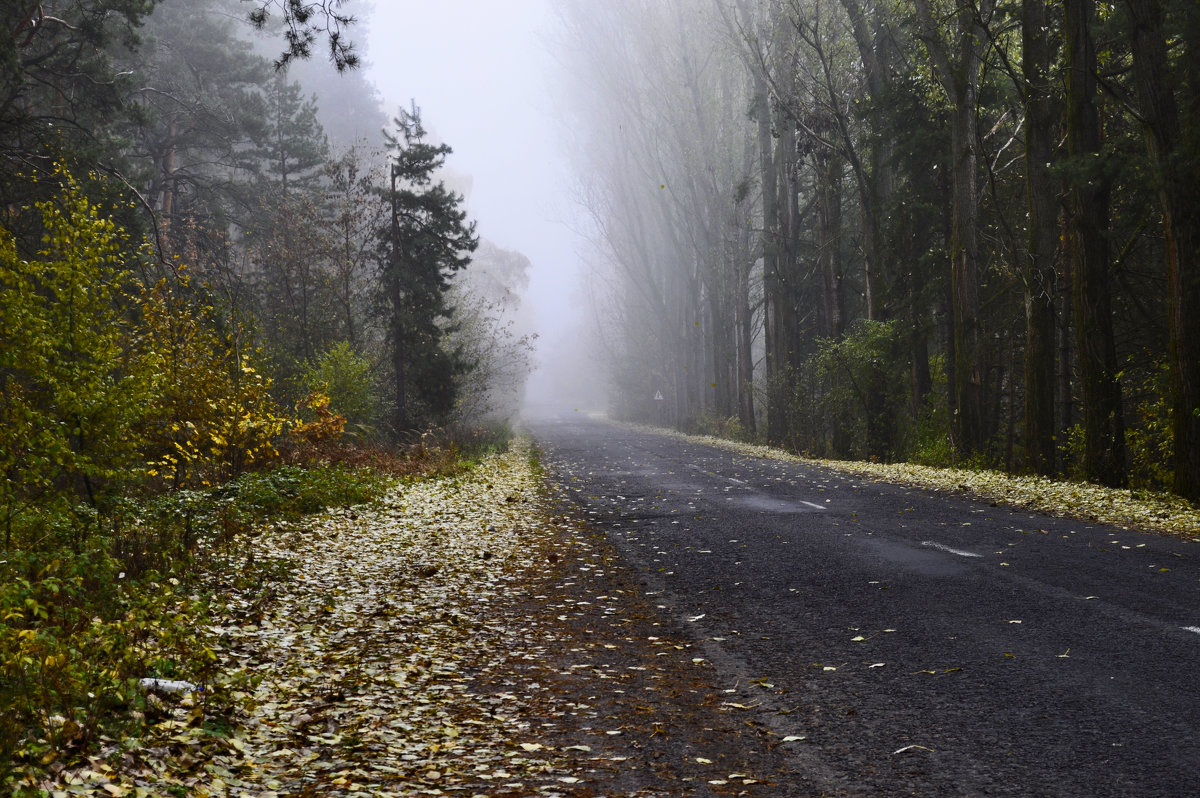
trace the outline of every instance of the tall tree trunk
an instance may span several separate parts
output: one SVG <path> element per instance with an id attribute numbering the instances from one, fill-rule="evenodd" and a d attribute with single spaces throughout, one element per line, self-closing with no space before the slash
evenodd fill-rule
<path id="1" fill-rule="evenodd" d="M 753 320 L 749 292 L 749 268 L 738 266 L 737 273 L 738 280 L 736 302 L 737 328 L 737 347 L 739 414 L 741 426 L 750 437 L 756 436 L 756 424 L 754 404 L 753 367 Z"/>
<path id="2" fill-rule="evenodd" d="M 927 0 L 917 0 L 917 8 L 929 52 L 941 82 L 950 98 L 952 202 L 950 250 L 951 270 L 951 304 L 954 353 L 953 384 L 955 413 L 952 422 L 957 453 L 966 458 L 982 450 L 985 442 L 985 398 L 979 294 L 977 179 L 978 166 L 977 95 L 980 73 L 983 33 L 981 19 L 989 16 L 993 0 L 984 0 L 978 9 L 969 3 L 961 4 L 956 12 L 951 43 L 942 38 L 943 28 L 935 21 Z"/>
<path id="3" fill-rule="evenodd" d="M 400 272 L 401 263 L 399 218 L 397 204 L 397 174 L 394 166 L 391 172 L 391 238 L 390 267 L 387 274 L 387 290 L 391 308 L 390 328 L 394 385 L 393 433 L 399 435 L 407 430 L 408 422 L 406 399 L 405 331 L 402 313 L 403 305 L 403 290 Z"/>
<path id="4" fill-rule="evenodd" d="M 766 350 L 765 379 L 768 391 L 767 402 L 767 441 L 778 445 L 784 441 L 785 429 L 784 352 L 785 333 L 782 324 L 784 310 L 781 293 L 779 246 L 780 238 L 779 183 L 772 131 L 771 111 L 767 84 L 762 75 L 755 77 L 754 97 L 758 139 L 763 226 L 762 241 L 764 268 L 764 319 Z"/>
<path id="5" fill-rule="evenodd" d="M 841 161 L 835 152 L 826 151 L 818 153 L 815 159 L 818 214 L 817 236 L 818 260 L 823 281 L 824 308 L 826 317 L 820 329 L 826 337 L 839 338 L 844 331 L 845 319 L 833 293 L 841 273 L 842 183 Z"/>
<path id="6" fill-rule="evenodd" d="M 894 188 L 893 143 L 887 136 L 873 137 L 869 145 L 869 172 L 856 167 L 863 229 L 864 281 L 865 314 L 868 319 L 884 319 L 887 315 L 882 288 L 894 274 L 888 255 L 888 247 L 883 222 L 891 202 Z M 863 66 L 868 97 L 874 109 L 880 108 L 886 101 L 886 93 L 892 72 L 893 41 L 879 3 L 870 3 L 867 8 L 861 0 L 840 0 L 849 18 L 852 32 Z"/>
<path id="7" fill-rule="evenodd" d="M 1168 330 L 1172 424 L 1174 436 L 1174 490 L 1191 501 L 1200 501 L 1200 202 L 1196 193 L 1200 178 L 1200 107 L 1200 52 L 1200 11 L 1193 0 L 1180 3 L 1183 51 L 1176 59 L 1182 74 L 1172 74 L 1168 56 L 1164 0 L 1126 0 L 1133 24 L 1132 38 L 1136 78 L 1150 152 L 1158 173 L 1163 213 L 1168 293 Z M 1182 115 L 1175 92 L 1176 88 L 1187 92 Z"/>
<path id="8" fill-rule="evenodd" d="M 1117 375 L 1109 283 L 1109 229 L 1110 180 L 1103 158 L 1094 47 L 1090 31 L 1095 14 L 1095 0 L 1064 0 L 1067 77 L 1067 150 L 1079 170 L 1071 184 L 1070 245 L 1074 283 L 1073 300 L 1078 344 L 1085 431 L 1084 473 L 1087 479 L 1115 487 L 1127 481 L 1121 393 Z"/>
<path id="9" fill-rule="evenodd" d="M 1073 382 L 1075 358 L 1071 344 L 1074 336 L 1073 313 L 1064 311 L 1058 314 L 1059 321 L 1058 338 L 1058 386 L 1057 391 L 1059 404 L 1057 461 L 1059 472 L 1065 471 L 1067 450 L 1065 446 L 1075 422 Z M 1071 307 L 1074 288 L 1074 283 L 1071 257 L 1063 257 L 1062 270 L 1057 289 L 1058 306 L 1065 309 Z M 1062 223 L 1062 240 L 1069 240 L 1068 222 L 1064 216 Z"/>
<path id="10" fill-rule="evenodd" d="M 177 148 L 177 123 L 176 116 L 172 114 L 168 122 L 166 149 L 162 162 L 163 177 L 162 214 L 162 219 L 169 225 L 176 210 L 177 181 L 175 177 Z"/>
<path id="11" fill-rule="evenodd" d="M 982 333 L 980 320 L 977 225 L 977 151 L 976 86 L 973 80 L 964 81 L 952 112 L 952 173 L 951 288 L 956 367 L 955 393 L 956 397 L 955 436 L 960 454 L 968 455 L 981 451 L 984 443 L 984 388 L 981 362 L 982 348 Z"/>
<path id="12" fill-rule="evenodd" d="M 1058 184 L 1051 170 L 1056 136 L 1056 105 L 1050 77 L 1051 49 L 1047 0 L 1024 0 L 1022 7 L 1022 42 L 1026 119 L 1026 148 L 1025 152 L 1028 202 L 1028 250 L 1024 270 L 1026 337 L 1024 359 L 1024 435 L 1026 467 L 1039 474 L 1050 475 L 1056 471 L 1054 414 L 1055 378 L 1055 262 L 1058 249 Z"/>
<path id="13" fill-rule="evenodd" d="M 736 326 L 727 316 L 728 304 L 725 297 L 714 291 L 709 293 L 709 315 L 710 319 L 709 348 L 713 371 L 712 383 L 713 393 L 713 413 L 722 420 L 734 416 L 735 377 L 735 347 L 731 338 Z M 724 283 L 722 276 L 718 275 L 713 282 Z"/>

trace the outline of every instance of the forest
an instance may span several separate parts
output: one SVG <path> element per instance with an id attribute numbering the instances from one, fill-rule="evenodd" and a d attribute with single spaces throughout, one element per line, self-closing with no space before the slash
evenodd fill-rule
<path id="1" fill-rule="evenodd" d="M 602 309 L 604 353 L 615 382 L 614 409 L 622 417 L 768 442 L 815 456 L 994 468 L 1200 497 L 1200 196 L 1200 6 L 1190 0 L 763 0 L 576 2 L 563 3 L 561 42 L 581 199 L 592 223 L 593 303 Z"/>
<path id="2" fill-rule="evenodd" d="M 66 757 L 136 732 L 153 711 L 140 678 L 218 683 L 223 673 L 206 626 L 220 595 L 267 595 L 288 575 L 286 563 L 256 561 L 246 541 L 270 521 L 303 527 L 304 514 L 379 499 L 398 478 L 462 473 L 480 452 L 504 446 L 533 364 L 534 333 L 520 303 L 534 264 L 523 254 L 482 238 L 467 211 L 469 184 L 415 98 L 388 113 L 366 73 L 353 3 L 336 0 L 6 0 L 0 11 L 0 706 L 0 788 L 31 784 Z M 556 109 L 577 177 L 597 362 L 571 352 L 576 370 L 605 370 L 612 417 L 768 444 L 815 457 L 996 469 L 1200 499 L 1200 3 L 1171 0 L 553 0 Z M 246 687 L 229 682 L 209 692 L 188 726 L 219 738 L 229 729 L 221 701 Z"/>
<path id="3" fill-rule="evenodd" d="M 445 167 L 452 149 L 429 134 L 415 100 L 388 118 L 372 85 L 356 67 L 360 51 L 344 32 L 355 21 L 332 5 L 221 0 L 158 3 L 141 0 L 20 1 L 0 10 L 0 640 L 0 785 L 15 761 L 94 740 L 101 719 L 126 717 L 136 702 L 136 679 L 204 671 L 200 573 L 230 553 L 221 546 L 261 521 L 364 500 L 382 491 L 384 475 L 455 469 L 473 450 L 499 445 L 530 368 L 532 333 L 516 321 L 530 260 L 479 238 L 457 185 L 470 183 Z"/>

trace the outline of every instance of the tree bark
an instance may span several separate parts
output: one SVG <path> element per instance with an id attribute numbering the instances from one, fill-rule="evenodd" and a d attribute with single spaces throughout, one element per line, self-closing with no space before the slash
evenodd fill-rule
<path id="1" fill-rule="evenodd" d="M 966 2 L 956 11 L 952 43 L 947 43 L 933 17 L 928 0 L 917 0 L 917 8 L 928 50 L 940 81 L 950 99 L 952 200 L 950 252 L 951 270 L 951 301 L 954 357 L 953 382 L 955 412 L 953 422 L 955 448 L 960 456 L 968 457 L 982 450 L 985 442 L 985 400 L 984 377 L 981 363 L 982 343 L 979 296 L 977 180 L 978 165 L 977 94 L 980 76 L 982 36 L 981 19 L 986 17 L 994 0 L 983 0 L 979 9 Z"/>
<path id="2" fill-rule="evenodd" d="M 1112 486 L 1122 485 L 1127 480 L 1121 392 L 1117 374 L 1109 282 L 1109 253 L 1110 177 L 1103 159 L 1095 49 L 1090 32 L 1095 13 L 1095 0 L 1064 0 L 1067 77 L 1067 146 L 1076 171 L 1071 184 L 1070 245 L 1074 285 L 1073 298 L 1085 426 L 1084 476 L 1089 480 Z"/>
<path id="3" fill-rule="evenodd" d="M 894 188 L 893 143 L 889 137 L 881 136 L 871 140 L 868 156 L 869 172 L 856 163 L 855 174 L 858 180 L 863 231 L 865 313 L 868 320 L 885 319 L 889 314 L 884 305 L 884 287 L 894 275 L 893 265 L 887 256 L 888 248 L 883 223 L 890 205 Z M 852 33 L 862 62 L 866 88 L 872 106 L 877 109 L 884 103 L 892 69 L 893 44 L 882 10 L 874 2 L 868 10 L 861 0 L 840 0 L 849 18 Z M 853 143 L 847 135 L 847 147 L 851 148 Z"/>
<path id="4" fill-rule="evenodd" d="M 755 76 L 754 96 L 758 141 L 763 223 L 762 240 L 764 267 L 764 321 L 766 349 L 765 378 L 768 390 L 767 403 L 767 438 L 769 443 L 778 444 L 783 442 L 785 434 L 785 406 L 783 384 L 786 359 L 784 347 L 786 336 L 782 323 L 784 312 L 781 293 L 779 246 L 780 234 L 779 185 L 772 133 L 771 111 L 767 83 L 760 74 Z"/>
<path id="5" fill-rule="evenodd" d="M 406 401 L 407 393 L 404 341 L 405 333 L 402 312 L 403 303 L 402 284 L 400 273 L 401 264 L 399 214 L 397 204 L 397 173 L 393 166 L 391 173 L 391 237 L 390 268 L 388 272 L 387 286 L 391 315 L 390 323 L 392 364 L 394 373 L 394 396 L 395 406 L 393 410 L 394 434 L 398 435 L 406 431 L 408 426 L 408 418 Z"/>
<path id="6" fill-rule="evenodd" d="M 1024 436 L 1026 468 L 1042 475 L 1054 474 L 1056 469 L 1055 429 L 1054 425 L 1056 308 L 1054 299 L 1055 285 L 1055 263 L 1058 250 L 1058 183 L 1051 170 L 1056 138 L 1056 104 L 1050 76 L 1052 53 L 1049 31 L 1049 12 L 1046 0 L 1024 0 L 1022 7 L 1022 36 L 1026 123 L 1026 170 L 1028 202 L 1028 250 L 1024 267 L 1026 337 L 1024 357 Z"/>
<path id="7" fill-rule="evenodd" d="M 739 268 L 737 274 L 738 281 L 736 303 L 737 327 L 737 369 L 739 405 L 739 417 L 743 430 L 752 438 L 757 435 L 754 402 L 753 377 L 753 320 L 749 294 L 749 270 L 744 268 Z"/>

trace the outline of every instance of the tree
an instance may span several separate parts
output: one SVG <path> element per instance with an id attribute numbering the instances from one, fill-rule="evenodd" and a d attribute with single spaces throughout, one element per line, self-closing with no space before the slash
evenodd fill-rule
<path id="1" fill-rule="evenodd" d="M 266 102 L 266 125 L 255 154 L 260 173 L 270 188 L 285 194 L 292 190 L 313 189 L 321 179 L 321 170 L 329 159 L 328 141 L 319 122 L 316 99 L 303 97 L 300 83 L 289 81 L 284 73 L 275 73 L 267 87 Z"/>
<path id="2" fill-rule="evenodd" d="M 947 17 L 951 22 L 948 31 L 938 24 L 930 0 L 915 0 L 927 52 L 950 106 L 952 197 L 952 219 L 950 245 L 950 268 L 952 288 L 954 391 L 954 427 L 956 450 L 965 457 L 982 451 L 985 440 L 985 395 L 979 289 L 978 195 L 978 95 L 986 19 L 991 15 L 996 0 L 960 3 Z"/>
<path id="3" fill-rule="evenodd" d="M 470 264 L 470 256 L 478 244 L 474 222 L 467 222 L 462 196 L 448 190 L 435 176 L 453 150 L 446 144 L 435 145 L 426 141 L 419 110 L 414 104 L 410 111 L 402 108 L 394 121 L 395 131 L 386 134 L 391 164 L 391 227 L 384 234 L 383 297 L 391 356 L 394 396 L 393 423 L 396 434 L 409 430 L 415 419 L 413 401 L 427 419 L 443 420 L 454 407 L 457 378 L 467 366 L 458 353 L 442 346 L 454 312 L 446 300 L 452 274 Z"/>
<path id="4" fill-rule="evenodd" d="M 329 268 L 329 245 L 323 224 L 328 153 L 327 139 L 317 120 L 315 100 L 302 98 L 300 86 L 277 72 L 268 86 L 265 124 L 257 147 L 246 160 L 258 177 L 253 188 L 258 205 L 246 221 L 259 291 L 257 309 L 273 350 L 286 356 L 285 368 L 294 375 L 299 363 L 310 361 L 334 341 L 336 303 L 334 277 Z"/>
<path id="5" fill-rule="evenodd" d="M 325 165 L 326 200 L 323 210 L 322 226 L 329 251 L 329 265 L 338 319 L 336 335 L 358 351 L 375 339 L 368 340 L 372 331 L 367 329 L 371 291 L 376 276 L 377 232 L 387 226 L 387 208 L 378 198 L 384 181 L 382 168 L 368 165 L 369 160 L 378 152 L 365 152 L 361 147 L 351 147 Z"/>
<path id="6" fill-rule="evenodd" d="M 49 177 L 60 162 L 73 162 L 79 175 L 100 167 L 111 173 L 119 166 L 118 127 L 126 120 L 129 109 L 126 95 L 133 77 L 114 67 L 114 54 L 137 48 L 140 27 L 156 6 L 153 0 L 59 0 L 53 3 L 30 0 L 10 0 L 0 5 L 0 206 L 28 205 L 53 195 L 55 180 L 28 180 L 30 169 Z M 24 243 L 35 244 L 41 234 L 36 223 L 27 230 L 9 227 Z"/>
<path id="7" fill-rule="evenodd" d="M 1048 0 L 1022 0 L 1022 59 L 1023 94 L 1026 113 L 1025 157 L 1028 207 L 1028 245 L 1023 272 L 1025 295 L 1026 338 L 1024 362 L 1025 398 L 1024 414 L 1026 467 L 1042 475 L 1054 474 L 1056 466 L 1054 417 L 1055 337 L 1056 317 L 1055 294 L 1059 231 L 1058 181 L 1052 172 L 1057 126 L 1057 99 L 1053 86 L 1051 68 L 1055 49 Z"/>
<path id="8" fill-rule="evenodd" d="M 61 522 L 79 505 L 101 506 L 129 475 L 125 470 L 137 460 L 139 438 L 135 433 L 140 419 L 153 406 L 148 374 L 139 364 L 128 312 L 131 305 L 133 256 L 125 247 L 122 231 L 84 196 L 75 180 L 57 171 L 53 178 L 63 186 L 56 200 L 37 204 L 43 232 L 41 244 L 31 253 L 21 253 L 16 239 L 0 227 L 0 475 L 0 510 L 6 548 L 13 533 L 23 526 Z"/>
<path id="9" fill-rule="evenodd" d="M 1099 104 L 1100 100 L 1095 47 L 1091 31 L 1095 14 L 1095 0 L 1066 0 L 1064 7 L 1067 78 L 1067 148 L 1071 161 L 1069 239 L 1074 285 L 1074 311 L 1078 343 L 1084 415 L 1084 473 L 1088 479 L 1108 485 L 1123 485 L 1127 478 L 1125 458 L 1124 424 L 1113 334 L 1109 280 L 1110 258 L 1109 234 L 1111 171 L 1103 146 Z"/>
<path id="10" fill-rule="evenodd" d="M 536 333 L 532 332 L 532 319 L 522 313 L 521 292 L 528 287 L 530 260 L 521 253 L 502 249 L 483 239 L 470 267 L 458 273 L 451 287 L 451 298 L 460 318 L 450 336 L 451 349 L 459 350 L 471 368 L 462 380 L 454 415 L 456 422 L 476 422 L 487 419 L 506 421 L 512 418 L 520 407 L 526 379 L 532 370 L 532 354 Z"/>
<path id="11" fill-rule="evenodd" d="M 352 43 L 345 39 L 343 30 L 354 24 L 356 18 L 338 11 L 347 0 L 320 0 L 314 3 L 303 0 L 253 0 L 254 7 L 247 16 L 255 28 L 264 29 L 272 18 L 273 11 L 279 14 L 283 22 L 285 47 L 275 62 L 276 68 L 282 71 L 295 60 L 308 60 L 319 37 L 325 37 L 329 59 L 339 72 L 358 67 L 359 60 Z"/>
<path id="12" fill-rule="evenodd" d="M 1168 347 L 1170 368 L 1172 425 L 1174 436 L 1174 489 L 1181 495 L 1200 502 L 1200 203 L 1195 194 L 1200 176 L 1200 30 L 1200 10 L 1194 2 L 1168 2 L 1164 0 L 1127 0 L 1138 93 L 1150 151 L 1157 175 L 1163 217 L 1168 293 Z M 1174 39 L 1174 53 L 1168 40 Z"/>

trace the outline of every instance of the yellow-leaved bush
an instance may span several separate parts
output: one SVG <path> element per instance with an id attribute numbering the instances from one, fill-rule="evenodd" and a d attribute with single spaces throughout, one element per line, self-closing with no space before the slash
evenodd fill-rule
<path id="1" fill-rule="evenodd" d="M 278 457 L 274 442 L 293 424 L 271 395 L 271 380 L 257 368 L 257 351 L 243 343 L 241 330 L 203 302 L 185 278 L 146 285 L 135 278 L 135 268 L 147 255 L 84 195 L 69 174 L 58 173 L 63 190 L 55 200 L 39 204 L 44 233 L 41 249 L 24 258 L 13 235 L 0 227 L 0 535 L 6 548 L 21 544 L 21 538 L 43 540 L 67 534 L 78 543 L 108 499 L 147 484 L 171 488 L 210 486 Z"/>
<path id="2" fill-rule="evenodd" d="M 145 433 L 148 475 L 174 488 L 211 486 L 278 457 L 275 442 L 293 422 L 283 414 L 270 392 L 271 381 L 255 367 L 256 350 L 245 351 L 239 328 L 218 318 L 212 306 L 198 304 L 181 294 L 188 281 L 171 288 L 165 280 L 145 290 L 141 304 L 141 344 L 146 362 L 151 366 L 160 411 L 147 421 Z"/>
<path id="3" fill-rule="evenodd" d="M 9 209 L 10 216 L 41 227 L 41 240 L 22 240 L 0 225 L 0 707 L 0 786 L 10 763 L 43 764 L 68 746 L 94 738 L 102 719 L 118 717 L 138 700 L 137 676 L 203 672 L 199 611 L 172 572 L 184 577 L 193 539 L 190 519 L 184 536 L 142 517 L 155 492 L 213 485 L 277 458 L 276 442 L 297 423 L 280 409 L 248 337 L 183 277 L 145 281 L 150 255 L 94 203 L 64 168 L 42 177 L 60 187 L 53 199 L 28 208 Z"/>
<path id="4" fill-rule="evenodd" d="M 6 549 L 21 532 L 40 540 L 69 536 L 76 548 L 88 528 L 90 515 L 73 510 L 76 504 L 98 507 L 135 473 L 140 454 L 136 428 L 154 405 L 152 386 L 136 352 L 128 346 L 133 330 L 129 310 L 136 288 L 127 265 L 129 246 L 122 232 L 92 206 L 69 177 L 63 176 L 65 191 L 56 201 L 38 204 L 44 232 L 40 249 L 23 258 L 14 237 L 0 227 L 0 472 L 0 520 Z"/>

